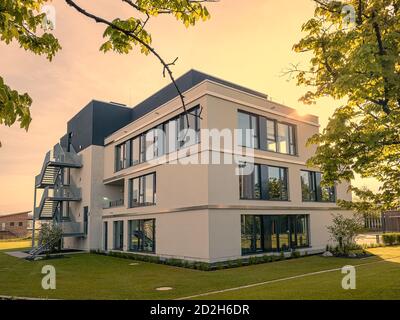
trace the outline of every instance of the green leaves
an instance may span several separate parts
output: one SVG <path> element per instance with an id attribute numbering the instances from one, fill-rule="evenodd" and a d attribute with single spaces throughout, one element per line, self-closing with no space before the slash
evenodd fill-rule
<path id="1" fill-rule="evenodd" d="M 89 18 L 108 25 L 103 35 L 106 40 L 99 49 L 103 52 L 114 51 L 121 54 L 128 54 L 137 46 L 143 54 L 148 55 L 151 51 L 160 61 L 164 67 L 164 74 L 167 69 L 173 82 L 172 72 L 168 69 L 173 63 L 167 64 L 151 46 L 152 40 L 150 33 L 146 30 L 146 26 L 150 19 L 161 14 L 167 14 L 173 16 L 187 27 L 195 25 L 197 21 L 210 19 L 210 15 L 207 9 L 199 2 L 192 2 L 188 0 L 122 0 L 122 2 L 130 6 L 138 17 L 133 16 L 125 20 L 118 18 L 110 22 L 87 12 L 72 1 L 64 1 Z M 21 48 L 39 55 L 45 55 L 50 62 L 61 47 L 57 39 L 50 33 L 40 30 L 43 22 L 44 14 L 40 13 L 41 7 L 51 0 L 0 0 L 0 40 L 8 44 L 16 40 Z M 31 120 L 29 109 L 32 102 L 27 94 L 22 95 L 6 86 L 1 78 L 0 91 L 0 124 L 11 125 L 18 121 L 22 128 L 28 129 Z"/>
<path id="2" fill-rule="evenodd" d="M 200 20 L 204 21 L 210 18 L 210 14 L 205 6 L 198 2 L 191 2 L 187 0 L 135 0 L 137 1 L 123 0 L 127 3 L 134 9 L 144 15 L 143 19 L 132 17 L 126 20 L 118 19 L 113 20 L 111 23 L 124 31 L 118 30 L 111 26 L 107 27 L 102 37 L 109 39 L 100 46 L 100 51 L 107 52 L 111 50 L 121 54 L 128 54 L 137 45 L 140 49 L 141 53 L 148 55 L 150 52 L 149 48 L 152 42 L 152 38 L 150 34 L 146 29 L 146 25 L 151 17 L 155 17 L 161 14 L 168 14 L 174 16 L 177 20 L 182 22 L 186 28 L 194 25 Z M 132 33 L 129 35 L 125 32 Z"/>
<path id="3" fill-rule="evenodd" d="M 9 126 L 13 125 L 17 120 L 20 124 L 20 127 L 28 130 L 31 119 L 29 108 L 33 102 L 27 93 L 20 95 L 17 91 L 10 89 L 10 87 L 5 84 L 2 77 L 0 77 L 0 124 L 3 124 Z"/>
<path id="4" fill-rule="evenodd" d="M 50 61 L 61 47 L 57 39 L 52 34 L 48 33 L 38 34 L 38 30 L 42 23 L 44 16 L 40 11 L 41 6 L 45 4 L 48 0 L 22 0 L 3 0 L 0 6 L 0 40 L 8 44 L 14 40 L 18 42 L 22 48 L 40 55 L 45 55 Z"/>
<path id="5" fill-rule="evenodd" d="M 342 206 L 360 211 L 369 208 L 392 209 L 400 206 L 400 65 L 399 0 L 384 0 L 356 1 L 323 1 L 316 8 L 314 17 L 302 26 L 307 35 L 294 46 L 295 52 L 312 52 L 309 70 L 300 70 L 297 74 L 297 84 L 314 87 L 300 99 L 306 103 L 313 103 L 320 97 L 329 96 L 335 99 L 345 99 L 346 103 L 335 111 L 324 131 L 310 139 L 309 143 L 318 145 L 316 154 L 308 161 L 309 165 L 320 167 L 327 185 L 342 180 L 352 180 L 357 173 L 363 177 L 372 177 L 380 182 L 380 190 L 376 193 L 355 188 L 350 189 L 359 197 L 357 202 L 340 202 Z M 357 20 L 352 27 L 344 28 L 342 8 L 349 3 L 356 11 Z"/>
<path id="6" fill-rule="evenodd" d="M 133 37 L 111 26 L 107 27 L 103 35 L 103 37 L 110 39 L 104 43 L 100 48 L 101 51 L 106 52 L 112 50 L 121 54 L 128 54 L 132 50 L 134 46 L 139 46 L 142 53 L 149 55 L 149 50 L 148 46 L 150 46 L 152 42 L 151 35 L 147 31 L 143 29 L 144 24 L 138 19 L 132 17 L 127 20 L 116 19 L 112 21 L 112 24 L 125 31 L 132 33 L 135 36 Z"/>
<path id="7" fill-rule="evenodd" d="M 17 41 L 21 48 L 39 55 L 45 55 L 50 62 L 54 56 L 61 47 L 56 38 L 51 33 L 46 33 L 38 34 L 38 29 L 42 22 L 44 14 L 39 13 L 41 6 L 45 4 L 48 0 L 2 0 L 0 4 L 0 40 L 9 45 L 12 41 Z M 31 119 L 29 108 L 33 102 L 28 94 L 20 94 L 6 85 L 0 76 L 0 124 L 11 126 L 16 122 L 20 122 L 20 127 L 28 130 Z"/>

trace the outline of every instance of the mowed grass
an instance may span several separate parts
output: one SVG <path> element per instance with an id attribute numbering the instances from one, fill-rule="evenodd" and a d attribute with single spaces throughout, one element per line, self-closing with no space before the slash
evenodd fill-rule
<path id="1" fill-rule="evenodd" d="M 377 256 L 362 260 L 335 258 L 326 258 L 315 256 L 238 268 L 208 272 L 140 262 L 136 265 L 130 265 L 136 261 L 91 254 L 79 254 L 69 255 L 64 258 L 30 262 L 12 257 L 0 251 L 0 295 L 66 299 L 173 299 L 273 280 L 351 265 L 366 264 L 357 268 L 357 289 L 346 291 L 341 288 L 341 280 L 343 276 L 340 271 L 336 271 L 245 289 L 200 297 L 206 299 L 400 299 L 400 247 L 388 247 L 370 250 Z M 41 286 L 42 275 L 41 270 L 44 265 L 53 265 L 57 271 L 56 290 L 43 290 Z M 154 289 L 165 286 L 173 287 L 173 290 L 160 292 Z"/>

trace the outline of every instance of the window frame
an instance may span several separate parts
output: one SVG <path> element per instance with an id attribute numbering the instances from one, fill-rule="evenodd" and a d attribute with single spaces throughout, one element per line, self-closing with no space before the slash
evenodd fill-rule
<path id="1" fill-rule="evenodd" d="M 178 115 L 162 122 L 147 130 L 124 141 L 115 146 L 114 167 L 114 171 L 117 172 L 128 168 L 163 156 L 170 153 L 178 151 L 183 147 L 188 147 L 193 145 L 186 145 L 180 140 L 178 134 L 181 130 L 180 127 L 187 127 L 185 112 Z M 158 148 L 155 144 L 157 135 L 154 135 L 153 144 L 155 145 L 153 158 L 149 159 L 146 159 L 146 135 L 150 133 L 152 130 L 159 129 L 161 126 L 164 133 L 162 152 L 160 154 Z M 194 121 L 196 134 L 196 139 L 195 144 L 200 143 L 200 131 L 201 127 L 200 118 L 201 105 L 199 104 L 187 110 L 190 118 L 190 116 L 194 117 Z M 169 131 L 169 122 L 175 122 L 176 124 L 175 134 L 176 138 L 176 144 L 174 150 L 170 150 L 168 135 Z M 138 141 L 139 151 L 138 162 L 134 162 L 134 140 L 139 139 Z M 122 166 L 119 165 L 121 161 L 120 157 L 121 153 L 117 151 L 123 147 L 124 148 L 125 158 Z"/>
<path id="2" fill-rule="evenodd" d="M 291 123 L 284 121 L 280 121 L 276 119 L 264 116 L 241 109 L 237 109 L 237 116 L 239 120 L 239 113 L 247 115 L 250 117 L 255 117 L 256 119 L 257 130 L 256 131 L 256 146 L 250 147 L 243 145 L 243 140 L 241 146 L 244 147 L 281 154 L 293 156 L 298 156 L 298 145 L 297 124 Z M 288 153 L 281 152 L 279 145 L 278 132 L 278 128 L 279 124 L 288 126 L 289 137 L 288 138 Z M 268 138 L 268 120 L 274 124 L 274 140 Z M 269 149 L 269 142 L 273 142 L 275 145 L 275 150 Z M 239 126 L 238 124 L 238 129 L 240 129 Z"/>
<path id="3" fill-rule="evenodd" d="M 266 199 L 264 200 L 273 201 L 288 201 L 290 200 L 289 191 L 289 170 L 287 167 L 283 167 L 271 165 L 264 165 L 266 170 L 266 181 L 269 182 L 270 177 L 269 173 L 269 169 L 271 168 L 275 168 L 279 169 L 279 177 L 281 181 L 282 179 L 282 174 L 284 171 L 285 180 L 286 194 L 286 198 L 282 197 L 283 193 L 282 189 L 280 190 L 281 198 L 279 199 L 272 199 L 269 191 L 269 187 L 268 182 L 266 187 L 265 188 Z M 263 185 L 263 182 L 261 182 L 261 185 Z M 260 179 L 263 180 L 263 178 Z"/>
<path id="4" fill-rule="evenodd" d="M 115 220 L 117 221 L 113 221 L 113 250 L 118 251 L 123 251 L 124 247 L 124 220 Z M 120 227 L 119 240 L 121 242 L 119 247 L 117 249 L 116 244 L 117 240 L 116 229 L 117 224 L 121 225 L 120 226 Z"/>
<path id="5" fill-rule="evenodd" d="M 243 197 L 243 194 L 246 194 L 246 192 L 242 192 L 242 184 L 241 180 L 244 175 L 239 175 L 239 200 L 244 200 L 271 201 L 286 202 L 290 201 L 289 168 L 279 166 L 263 164 L 254 164 L 255 168 L 256 167 L 252 174 L 253 176 L 256 169 L 258 172 L 260 188 L 259 193 L 260 191 L 260 198 L 254 197 L 255 198 Z M 280 179 L 282 176 L 282 172 L 285 172 L 285 178 L 286 196 L 285 198 L 281 197 L 280 199 L 271 199 L 268 186 L 265 182 L 269 182 L 269 168 L 279 168 Z M 253 190 L 252 193 L 255 194 L 255 190 Z M 281 191 L 281 195 L 285 194 Z"/>
<path id="6" fill-rule="evenodd" d="M 336 203 L 337 199 L 337 194 L 336 185 L 335 185 L 328 187 L 322 187 L 320 183 L 318 185 L 317 180 L 317 175 L 320 175 L 319 183 L 322 179 L 322 173 L 317 171 L 304 170 L 302 169 L 299 171 L 308 173 L 308 176 L 314 187 L 313 193 L 314 195 L 314 199 L 316 200 L 310 200 L 304 199 L 303 194 L 303 190 L 301 186 L 302 196 L 302 202 L 308 202 L 327 203 Z M 331 189 L 332 198 L 328 200 L 323 200 L 322 197 L 322 190 L 323 188 L 327 188 Z M 300 176 L 301 181 L 301 185 L 302 187 L 302 183 L 301 174 Z"/>
<path id="7" fill-rule="evenodd" d="M 242 256 L 264 253 L 281 252 L 287 252 L 294 249 L 308 248 L 311 246 L 310 221 L 310 214 L 289 214 L 255 215 L 241 214 L 241 252 Z M 305 229 L 306 239 L 305 244 L 299 246 L 299 232 L 297 223 L 298 223 L 299 218 L 305 219 L 303 226 Z M 276 245 L 269 248 L 266 247 L 266 237 L 268 229 L 271 232 L 269 233 L 271 244 Z M 246 224 L 246 220 L 255 223 L 248 228 L 251 233 L 243 233 L 247 229 L 243 226 Z M 283 243 L 280 238 L 283 234 L 287 234 L 287 241 L 288 243 L 283 250 Z M 257 217 L 260 222 L 259 234 L 256 234 L 256 227 L 255 222 Z M 282 227 L 282 223 L 286 218 L 287 222 L 287 228 L 286 232 L 283 232 Z M 242 244 L 249 241 L 250 237 L 250 250 Z M 267 221 L 275 227 L 270 229 Z M 256 246 L 258 241 L 260 241 L 260 247 Z M 272 241 L 272 235 L 275 235 L 275 239 Z"/>
<path id="8" fill-rule="evenodd" d="M 134 208 L 151 206 L 156 205 L 156 172 L 152 172 L 147 174 L 129 179 L 128 184 L 128 194 L 129 200 L 128 202 L 129 208 Z M 146 196 L 146 178 L 149 176 L 153 176 L 153 188 L 152 197 L 153 201 L 154 202 L 150 203 L 145 202 Z M 133 200 L 134 184 L 136 180 L 138 183 L 138 200 L 137 205 L 133 205 Z"/>
<path id="9" fill-rule="evenodd" d="M 241 110 L 241 109 L 237 111 L 238 117 L 237 119 L 238 129 L 242 129 L 239 126 L 239 113 L 243 114 L 249 117 L 250 130 L 254 130 L 254 134 L 252 143 L 255 145 L 251 146 L 248 146 L 244 144 L 246 141 L 245 142 L 241 141 L 241 147 L 249 148 L 254 149 L 260 149 L 260 116 L 256 114 L 243 110 Z M 255 119 L 256 129 L 253 128 L 253 124 L 252 117 Z M 243 132 L 242 134 L 242 139 L 243 137 Z"/>
<path id="10" fill-rule="evenodd" d="M 242 180 L 245 175 L 239 175 L 239 194 L 240 200 L 263 200 L 262 197 L 262 178 L 261 165 L 257 164 L 254 164 L 254 169 L 251 175 L 252 175 L 252 179 L 253 181 L 252 185 L 253 189 L 251 192 L 252 193 L 254 197 L 246 197 L 242 195 L 247 193 L 245 192 L 242 193 L 242 189 L 243 184 Z M 259 189 L 259 198 L 255 197 L 256 192 L 254 187 L 256 179 L 255 180 L 255 175 L 256 171 L 258 175 Z"/>
<path id="11" fill-rule="evenodd" d="M 133 252 L 153 253 L 153 255 L 156 251 L 156 221 L 155 217 L 150 219 L 136 219 L 128 220 L 128 251 Z M 140 250 L 141 245 L 140 244 L 143 239 L 138 237 L 139 241 L 138 249 L 136 250 L 132 248 L 132 226 L 133 222 L 137 222 L 138 224 L 138 230 L 136 231 L 142 231 L 143 235 L 144 235 L 143 229 L 145 222 L 149 222 L 150 220 L 152 223 L 152 250 Z"/>

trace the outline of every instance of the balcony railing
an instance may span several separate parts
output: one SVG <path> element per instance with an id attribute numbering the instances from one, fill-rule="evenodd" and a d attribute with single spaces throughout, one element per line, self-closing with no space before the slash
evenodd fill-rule
<path id="1" fill-rule="evenodd" d="M 61 198 L 67 200 L 77 200 L 81 199 L 81 189 L 76 187 L 73 185 L 69 185 L 67 186 L 56 186 L 53 190 L 53 194 L 51 195 L 55 198 Z"/>
<path id="2" fill-rule="evenodd" d="M 120 199 L 118 200 L 114 200 L 108 201 L 104 204 L 103 209 L 107 209 L 112 208 L 124 206 L 124 199 Z"/>
<path id="3" fill-rule="evenodd" d="M 64 221 L 60 223 L 59 224 L 62 230 L 63 236 L 70 236 L 83 235 L 86 233 L 85 228 L 85 223 L 83 222 L 68 221 Z"/>

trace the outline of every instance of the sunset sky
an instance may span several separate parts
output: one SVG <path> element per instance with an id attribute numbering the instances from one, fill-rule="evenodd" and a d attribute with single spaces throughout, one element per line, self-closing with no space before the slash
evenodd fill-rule
<path id="1" fill-rule="evenodd" d="M 67 121 L 92 99 L 118 102 L 133 106 L 170 82 L 162 77 L 162 67 L 154 57 L 141 55 L 137 50 L 128 55 L 99 52 L 104 26 L 98 25 L 79 14 L 61 0 L 56 0 L 52 3 L 56 9 L 56 29 L 54 33 L 63 47 L 52 62 L 24 51 L 15 45 L 0 44 L 0 73 L 7 84 L 21 92 L 28 92 L 34 100 L 31 110 L 33 121 L 27 133 L 16 125 L 11 128 L 0 126 L 0 136 L 3 146 L 0 150 L 0 213 L 32 210 L 34 178 L 40 171 L 45 153 L 65 134 Z M 295 108 L 304 109 L 320 117 L 320 122 L 323 128 L 338 102 L 321 99 L 316 106 L 305 107 L 297 100 L 306 89 L 297 87 L 295 81 L 289 81 L 280 74 L 292 63 L 307 64 L 307 56 L 295 54 L 291 48 L 301 37 L 301 25 L 313 15 L 314 3 L 310 0 L 221 0 L 208 6 L 212 16 L 210 20 L 187 29 L 172 17 L 166 16 L 154 18 L 149 27 L 153 37 L 153 45 L 168 62 L 180 57 L 173 70 L 176 77 L 193 68 L 268 94 L 273 100 Z M 133 14 L 130 7 L 117 0 L 76 0 L 79 4 L 105 18 L 128 17 Z M 358 180 L 356 184 L 366 184 Z"/>

